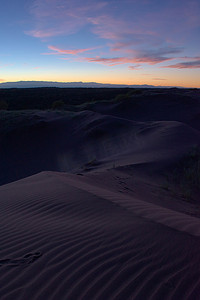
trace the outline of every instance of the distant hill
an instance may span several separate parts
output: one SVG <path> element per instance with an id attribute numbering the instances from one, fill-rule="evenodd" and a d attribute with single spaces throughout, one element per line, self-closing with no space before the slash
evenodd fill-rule
<path id="1" fill-rule="evenodd" d="M 93 82 L 58 82 L 38 81 L 21 81 L 17 82 L 6 82 L 0 83 L 0 88 L 30 88 L 49 87 L 68 88 L 128 88 L 126 87 L 135 88 L 153 88 L 156 86 L 150 85 L 145 85 L 147 84 L 141 85 L 133 85 L 113 84 L 105 84 Z M 162 88 L 162 86 L 158 86 L 158 88 Z"/>

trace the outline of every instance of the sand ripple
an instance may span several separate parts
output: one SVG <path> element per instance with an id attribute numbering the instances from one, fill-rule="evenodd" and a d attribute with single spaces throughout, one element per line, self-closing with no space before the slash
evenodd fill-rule
<path id="1" fill-rule="evenodd" d="M 47 299 L 54 300 L 61 299 L 65 300 L 80 299 L 85 300 L 96 299 L 100 300 L 119 299 L 185 299 L 198 300 L 200 293 L 200 272 L 199 268 L 200 260 L 200 231 L 199 220 L 179 213 L 115 193 L 92 186 L 80 180 L 79 176 L 72 176 L 49 172 L 44 172 L 17 182 L 0 187 L 1 208 L 0 213 L 0 299 L 29 299 L 40 300 Z"/>

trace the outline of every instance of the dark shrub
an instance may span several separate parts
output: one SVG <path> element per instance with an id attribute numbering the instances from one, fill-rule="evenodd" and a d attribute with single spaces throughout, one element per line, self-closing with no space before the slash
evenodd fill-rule
<path id="1" fill-rule="evenodd" d="M 124 94 L 120 94 L 115 97 L 115 101 L 122 101 L 129 100 L 130 99 L 130 95 Z"/>

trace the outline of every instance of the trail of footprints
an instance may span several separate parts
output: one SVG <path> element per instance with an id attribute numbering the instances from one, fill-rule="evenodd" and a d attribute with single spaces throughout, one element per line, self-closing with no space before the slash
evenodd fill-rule
<path id="1" fill-rule="evenodd" d="M 14 266 L 27 265 L 31 264 L 41 257 L 42 256 L 41 252 L 36 252 L 34 253 L 29 253 L 20 258 L 16 258 L 16 259 L 9 258 L 1 259 L 0 262 L 0 267 L 5 265 L 10 266 Z"/>

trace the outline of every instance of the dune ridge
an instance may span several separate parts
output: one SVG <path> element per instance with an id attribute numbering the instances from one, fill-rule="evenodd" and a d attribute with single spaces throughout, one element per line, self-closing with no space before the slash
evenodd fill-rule
<path id="1" fill-rule="evenodd" d="M 185 232 L 195 236 L 200 237 L 200 219 L 178 212 L 150 203 L 145 202 L 141 200 L 136 199 L 132 197 L 118 193 L 94 186 L 90 184 L 83 180 L 77 180 L 77 177 L 67 176 L 61 176 L 61 173 L 57 173 L 58 177 L 59 175 L 63 181 L 65 177 L 67 183 L 79 189 L 86 191 L 104 199 L 111 201 L 129 210 L 138 216 L 143 217 L 167 226 L 177 230 Z"/>

